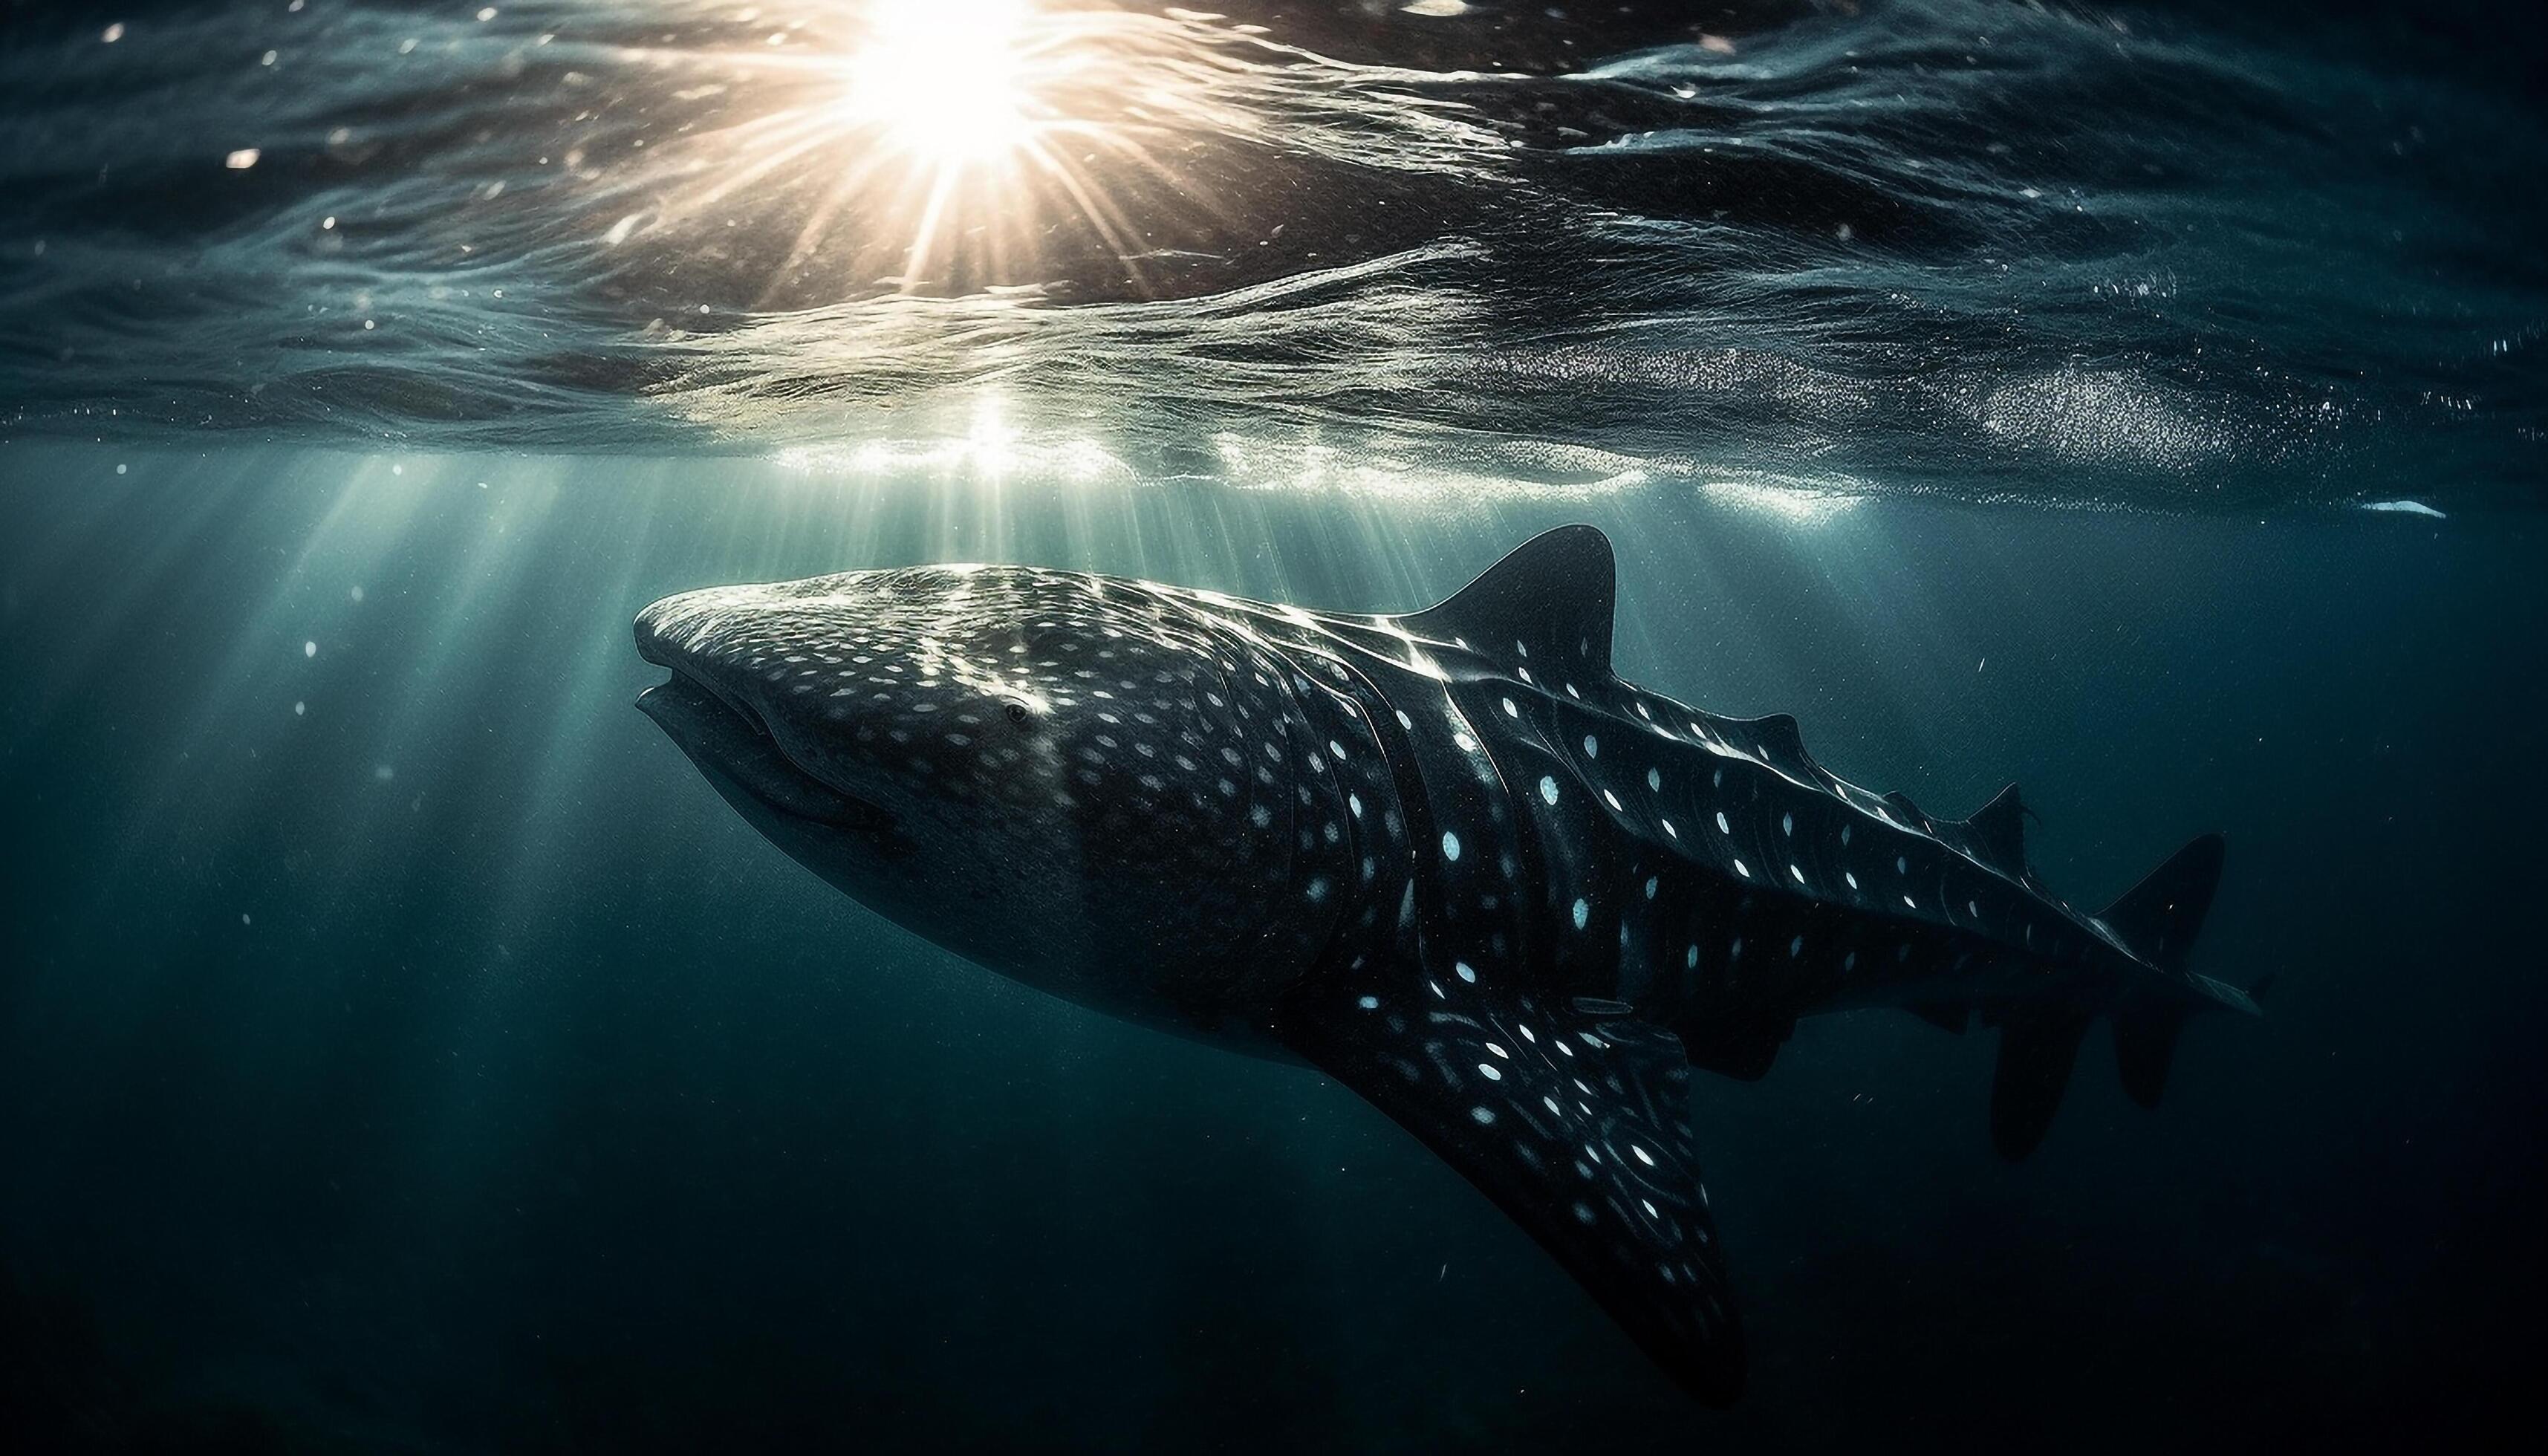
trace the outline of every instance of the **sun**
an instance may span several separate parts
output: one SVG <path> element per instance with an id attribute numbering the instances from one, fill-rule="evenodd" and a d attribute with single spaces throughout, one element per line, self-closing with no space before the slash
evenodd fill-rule
<path id="1" fill-rule="evenodd" d="M 723 108 L 708 124 L 678 129 L 615 184 L 604 243 L 616 248 L 645 231 L 655 244 L 707 237 L 720 256 L 748 255 L 770 282 L 755 307 L 774 309 L 836 287 L 845 299 L 872 291 L 945 296 L 1036 288 L 1088 277 L 1102 290 L 1147 291 L 1146 257 L 1158 247 L 1244 212 L 1186 170 L 1194 137 L 1260 146 L 1264 123 L 1224 93 L 1263 71 L 1260 43 L 1188 12 L 1070 7 L 1055 0 L 818 0 L 760 45 L 736 45 L 700 54 L 649 52 L 666 67 L 710 65 L 717 74 L 675 95 Z"/>
<path id="2" fill-rule="evenodd" d="M 942 164 L 962 165 L 995 160 L 1030 142 L 1035 133 L 1031 95 L 1018 47 L 1028 9 L 1025 0 L 875 0 L 868 14 L 868 34 L 850 60 L 840 120 L 855 128 L 875 128 L 892 146 Z"/>

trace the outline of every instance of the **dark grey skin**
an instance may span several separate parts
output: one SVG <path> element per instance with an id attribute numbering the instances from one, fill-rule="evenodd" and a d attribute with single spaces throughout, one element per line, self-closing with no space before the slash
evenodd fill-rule
<path id="1" fill-rule="evenodd" d="M 1308 1062 L 1347 1083 L 1460 1169 L 1577 1276 L 1669 1375 L 1710 1405 L 1740 1394 L 1743 1347 L 1686 1121 L 1688 1067 L 1759 1077 L 1801 1015 L 1895 1004 L 1957 1030 L 1976 1018 L 2002 1031 L 1991 1134 L 2004 1154 L 2023 1157 L 2048 1130 L 2079 1043 L 2095 1016 L 2111 1017 L 2127 1091 L 2154 1104 L 2181 1025 L 2207 1006 L 2254 1012 L 2246 994 L 2184 968 L 2222 864 L 2218 837 L 2197 840 L 2099 917 L 2062 904 L 2026 867 L 2015 790 L 1958 823 L 1841 781 L 1806 756 L 1790 719 L 1725 720 L 1632 686 L 1609 672 L 1613 561 L 1597 530 L 1570 526 L 1531 541 L 1446 603 L 1404 617 L 1316 613 L 1151 584 L 1021 567 L 925 567 L 688 592 L 650 605 L 635 625 L 641 655 L 674 675 L 639 700 L 741 813 L 795 860 L 902 926 L 1003 973 L 1089 1007 L 1250 1053 Z"/>

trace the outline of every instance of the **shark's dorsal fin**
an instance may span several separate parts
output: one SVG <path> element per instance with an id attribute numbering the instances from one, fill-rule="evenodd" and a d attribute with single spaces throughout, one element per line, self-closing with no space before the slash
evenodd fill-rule
<path id="1" fill-rule="evenodd" d="M 1908 827 L 1925 830 L 1932 820 L 1908 795 L 1897 790 L 1884 793 L 1881 797 L 1883 802 L 1905 817 Z"/>
<path id="2" fill-rule="evenodd" d="M 1797 720 L 1792 715 L 1780 713 L 1757 718 L 1722 720 L 1729 737 L 1747 745 L 1773 766 L 1793 775 L 1810 776 L 1819 767 L 1805 749 Z"/>
<path id="3" fill-rule="evenodd" d="M 1542 677 L 1574 672 L 1589 676 L 1610 672 L 1616 568 L 1610 543 L 1598 528 L 1580 524 L 1555 528 L 1520 545 L 1447 600 L 1404 619 L 1406 627 L 1437 640 L 1458 640 L 1493 660 L 1508 659 Z"/>
<path id="4" fill-rule="evenodd" d="M 2014 878 L 2023 878 L 2026 872 L 2023 822 L 2025 810 L 2017 784 L 2011 783 L 1963 822 L 1963 834 L 1968 852 L 1986 865 Z"/>

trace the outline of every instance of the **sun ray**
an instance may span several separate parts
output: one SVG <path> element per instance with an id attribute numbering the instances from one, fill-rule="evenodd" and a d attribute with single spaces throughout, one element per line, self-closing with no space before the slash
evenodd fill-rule
<path id="1" fill-rule="evenodd" d="M 608 230 L 613 245 L 643 229 L 666 245 L 743 221 L 781 219 L 786 246 L 773 249 L 754 305 L 784 308 L 831 278 L 843 300 L 887 291 L 936 294 L 1038 285 L 1085 271 L 1089 246 L 1121 268 L 1121 286 L 1145 297 L 1153 288 L 1141 258 L 1160 238 L 1225 229 L 1239 212 L 1155 148 L 1154 138 L 1204 128 L 1242 142 L 1263 121 L 1214 91 L 1236 73 L 1209 49 L 1231 39 L 1196 18 L 1106 12 L 1047 13 L 1036 0 L 834 0 L 769 52 L 735 47 L 712 58 L 735 75 L 736 115 L 682 136 L 612 192 Z M 1141 221 L 1128 215 L 1126 183 L 1138 183 Z M 663 63 L 696 64 L 700 56 L 664 54 Z M 647 205 L 626 205 L 641 188 Z"/>

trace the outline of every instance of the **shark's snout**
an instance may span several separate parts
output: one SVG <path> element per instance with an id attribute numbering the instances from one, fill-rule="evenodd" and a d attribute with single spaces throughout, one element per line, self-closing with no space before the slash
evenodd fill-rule
<path id="1" fill-rule="evenodd" d="M 701 698 L 705 698 L 767 740 L 771 735 L 766 721 L 747 693 L 738 690 L 730 664 L 721 662 L 714 651 L 715 598 L 731 592 L 696 592 L 662 598 L 640 611 L 633 628 L 640 658 L 672 672 L 671 682 L 641 695 L 637 705 L 681 741 L 683 727 L 696 728 Z"/>
<path id="2" fill-rule="evenodd" d="M 892 828 L 893 817 L 881 807 L 825 780 L 797 762 L 773 731 L 753 676 L 721 643 L 728 634 L 719 627 L 739 605 L 739 589 L 721 589 L 662 598 L 638 614 L 633 631 L 641 658 L 670 671 L 669 681 L 641 692 L 636 704 L 714 780 L 738 788 L 763 805 L 797 820 L 877 833 Z"/>
<path id="3" fill-rule="evenodd" d="M 732 590 L 715 590 L 681 593 L 656 600 L 639 613 L 634 624 L 635 641 L 640 658 L 710 686 L 719 670 L 714 655 L 718 598 L 732 598 Z"/>

